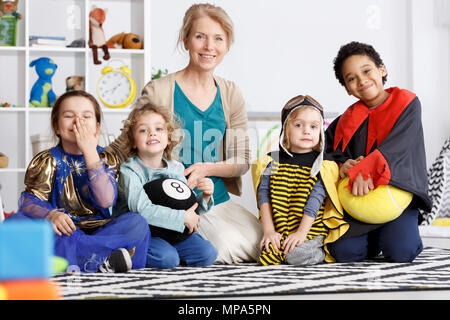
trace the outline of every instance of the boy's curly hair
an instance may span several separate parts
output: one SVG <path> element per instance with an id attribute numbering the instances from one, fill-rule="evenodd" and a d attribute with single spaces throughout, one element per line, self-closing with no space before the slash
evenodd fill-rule
<path id="1" fill-rule="evenodd" d="M 133 109 L 130 113 L 127 119 L 123 121 L 124 125 L 121 131 L 125 133 L 128 141 L 127 143 L 130 147 L 130 153 L 127 155 L 131 157 L 137 155 L 137 148 L 133 147 L 135 142 L 134 141 L 133 133 L 134 127 L 138 121 L 138 120 L 144 113 L 153 112 L 162 116 L 166 123 L 166 127 L 168 132 L 168 144 L 164 151 L 163 156 L 168 160 L 172 160 L 173 157 L 172 152 L 175 147 L 181 142 L 182 136 L 180 133 L 180 127 L 179 122 L 175 119 L 175 115 L 170 111 L 168 107 L 157 106 L 153 104 L 147 96 L 141 96 L 136 102 Z"/>
<path id="2" fill-rule="evenodd" d="M 337 55 L 333 61 L 334 65 L 334 69 L 335 75 L 341 85 L 345 87 L 345 82 L 344 78 L 342 74 L 342 67 L 346 59 L 354 55 L 364 55 L 370 58 L 374 63 L 378 67 L 385 66 L 378 52 L 371 45 L 354 41 L 342 46 L 341 46 L 339 51 Z M 387 75 L 382 78 L 383 83 L 384 85 L 387 79 Z"/>

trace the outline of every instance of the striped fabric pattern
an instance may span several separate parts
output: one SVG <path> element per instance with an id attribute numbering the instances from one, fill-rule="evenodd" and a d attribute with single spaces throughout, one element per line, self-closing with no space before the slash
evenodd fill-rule
<path id="1" fill-rule="evenodd" d="M 270 252 L 262 251 L 258 260 L 264 265 L 272 265 L 284 263 L 285 257 L 283 243 L 288 235 L 297 231 L 303 215 L 303 210 L 312 189 L 317 180 L 317 176 L 311 178 L 310 173 L 311 167 L 280 163 L 274 160 L 272 167 L 270 178 L 271 202 L 274 226 L 276 231 L 282 235 L 281 246 L 281 250 L 277 253 L 270 243 Z M 319 235 L 327 236 L 327 232 L 322 221 L 324 209 L 324 204 L 322 204 L 317 217 L 307 235 L 307 241 Z"/>
<path id="2" fill-rule="evenodd" d="M 428 192 L 433 204 L 431 212 L 428 213 L 420 209 L 423 220 L 422 225 L 432 225 L 435 219 L 440 218 L 450 218 L 450 136 L 444 143 L 439 155 L 428 170 Z"/>

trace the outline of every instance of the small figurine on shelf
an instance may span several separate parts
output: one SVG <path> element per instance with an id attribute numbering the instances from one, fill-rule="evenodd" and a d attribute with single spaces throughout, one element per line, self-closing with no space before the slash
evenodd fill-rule
<path id="1" fill-rule="evenodd" d="M 30 63 L 30 67 L 35 66 L 36 72 L 39 77 L 34 84 L 31 90 L 30 97 L 30 107 L 51 107 L 55 100 L 56 96 L 52 88 L 52 78 L 55 73 L 57 66 L 54 61 L 46 57 L 42 57 L 34 60 Z"/>
<path id="2" fill-rule="evenodd" d="M 98 54 L 97 49 L 100 48 L 103 50 L 104 54 L 103 59 L 106 60 L 110 59 L 110 56 L 104 33 L 102 26 L 104 22 L 106 17 L 107 9 L 103 9 L 93 6 L 91 11 L 89 15 L 89 46 L 92 50 L 93 54 L 93 58 L 94 64 L 101 64 L 101 61 L 98 60 Z"/>
<path id="3" fill-rule="evenodd" d="M 6 102 L 2 102 L 0 99 L 0 107 L 11 107 L 11 104 Z M 0 156 L 1 158 L 1 154 L 0 152 Z"/>
<path id="4" fill-rule="evenodd" d="M 80 76 L 70 76 L 66 78 L 66 91 L 79 90 L 85 90 L 84 85 L 83 86 L 84 77 Z"/>
<path id="5" fill-rule="evenodd" d="M 12 15 L 16 17 L 16 19 L 22 19 L 22 15 L 21 14 L 17 12 L 18 6 L 18 0 L 13 1 L 9 0 L 0 0 L 0 17 L 2 17 L 4 15 Z"/>
<path id="6" fill-rule="evenodd" d="M 22 19 L 22 15 L 17 12 L 18 0 L 12 1 L 0 0 L 0 46 L 16 46 L 17 23 L 18 19 Z"/>
<path id="7" fill-rule="evenodd" d="M 4 154 L 0 152 L 0 168 L 7 168 L 8 166 L 8 157 Z"/>

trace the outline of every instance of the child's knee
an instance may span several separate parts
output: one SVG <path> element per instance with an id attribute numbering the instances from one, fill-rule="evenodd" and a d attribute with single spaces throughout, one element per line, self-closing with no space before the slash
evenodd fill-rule
<path id="1" fill-rule="evenodd" d="M 209 242 L 208 245 L 207 245 L 202 253 L 202 256 L 200 260 L 199 258 L 199 262 L 198 266 L 206 266 L 210 265 L 214 263 L 217 257 L 218 253 L 217 249 L 211 244 Z"/>
<path id="2" fill-rule="evenodd" d="M 423 248 L 421 239 L 419 242 L 414 242 L 397 245 L 386 248 L 383 249 L 383 254 L 385 258 L 391 261 L 400 263 L 405 262 L 411 262 L 422 252 Z"/>
<path id="3" fill-rule="evenodd" d="M 365 245 L 359 241 L 353 238 L 342 240 L 336 242 L 329 245 L 329 249 L 331 254 L 336 261 L 337 262 L 355 262 L 362 261 L 367 258 L 368 251 L 367 246 L 367 242 Z"/>
<path id="4" fill-rule="evenodd" d="M 168 250 L 163 253 L 157 257 L 147 255 L 147 260 L 146 267 L 155 268 L 168 269 L 176 267 L 180 265 L 180 259 L 178 253 L 174 250 Z"/>
<path id="5" fill-rule="evenodd" d="M 125 215 L 123 215 L 127 222 L 127 225 L 128 233 L 132 234 L 135 238 L 145 238 L 146 235 L 150 233 L 148 224 L 146 220 L 139 214 L 130 212 Z"/>

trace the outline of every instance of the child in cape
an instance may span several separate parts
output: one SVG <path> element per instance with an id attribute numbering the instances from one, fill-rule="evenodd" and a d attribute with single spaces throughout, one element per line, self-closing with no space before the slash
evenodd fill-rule
<path id="1" fill-rule="evenodd" d="M 148 97 L 142 96 L 136 103 L 135 107 L 125 122 L 123 130 L 126 134 L 132 149 L 131 157 L 122 164 L 119 179 L 119 198 L 112 216 L 117 216 L 124 212 L 133 211 L 143 216 L 149 225 L 180 232 L 184 231 L 185 227 L 189 228 L 190 235 L 187 239 L 176 243 L 170 243 L 160 237 L 151 237 L 150 245 L 148 250 L 146 266 L 157 268 L 173 268 L 180 264 L 192 266 L 205 266 L 214 263 L 217 256 L 217 250 L 206 240 L 201 237 L 196 231 L 198 227 L 199 217 L 194 211 L 198 205 L 200 214 L 207 212 L 214 204 L 212 196 L 215 187 L 211 179 L 203 178 L 197 183 L 197 188 L 200 192 L 196 195 L 197 203 L 187 210 L 180 210 L 172 209 L 166 206 L 153 204 L 143 187 L 146 183 L 159 178 L 173 178 L 187 183 L 184 173 L 184 165 L 172 158 L 172 152 L 174 148 L 181 140 L 176 136 L 178 127 L 167 108 L 159 108 L 153 105 Z"/>
<path id="2" fill-rule="evenodd" d="M 327 234 L 327 229 L 323 222 L 324 202 L 326 191 L 319 174 L 323 164 L 324 139 L 323 126 L 323 108 L 313 97 L 300 95 L 293 98 L 287 102 L 282 111 L 281 116 L 282 129 L 280 134 L 279 151 L 271 153 L 257 160 L 256 165 L 252 166 L 252 171 L 263 230 L 263 235 L 260 245 L 259 263 L 266 265 L 285 263 L 295 265 L 309 265 L 323 262 L 325 258 L 325 253 L 323 249 L 323 241 Z"/>
<path id="3" fill-rule="evenodd" d="M 101 118 L 101 108 L 93 96 L 83 91 L 72 91 L 64 94 L 57 99 L 52 109 L 51 116 L 52 129 L 59 140 L 57 146 L 39 153 L 30 162 L 25 175 L 25 189 L 20 198 L 18 212 L 8 217 L 5 222 L 24 219 L 45 219 L 51 222 L 55 235 L 55 254 L 68 260 L 69 265 L 78 266 L 82 272 L 125 272 L 133 268 L 144 268 L 150 235 L 146 222 L 140 215 L 128 212 L 115 219 L 111 217 L 109 209 L 115 203 L 117 196 L 117 187 L 116 176 L 119 168 L 117 157 L 98 146 Z"/>
<path id="4" fill-rule="evenodd" d="M 412 262 L 421 251 L 423 247 L 418 228 L 418 207 L 430 212 L 431 202 L 427 192 L 427 177 L 423 131 L 421 121 L 421 105 L 416 95 L 410 91 L 396 87 L 384 88 L 387 77 L 386 67 L 377 51 L 370 45 L 357 42 L 351 42 L 341 47 L 334 61 L 334 69 L 336 77 L 348 94 L 353 96 L 359 100 L 352 105 L 326 129 L 326 158 L 337 162 L 340 166 L 340 178 L 349 177 L 349 189 L 354 197 L 364 196 L 379 186 L 390 185 L 414 195 L 408 207 L 394 220 L 385 223 L 371 224 L 358 221 L 344 212 L 344 219 L 349 226 L 348 231 L 335 242 L 328 245 L 331 255 L 339 262 L 353 262 L 376 256 L 381 252 L 387 260 L 398 262 Z"/>

